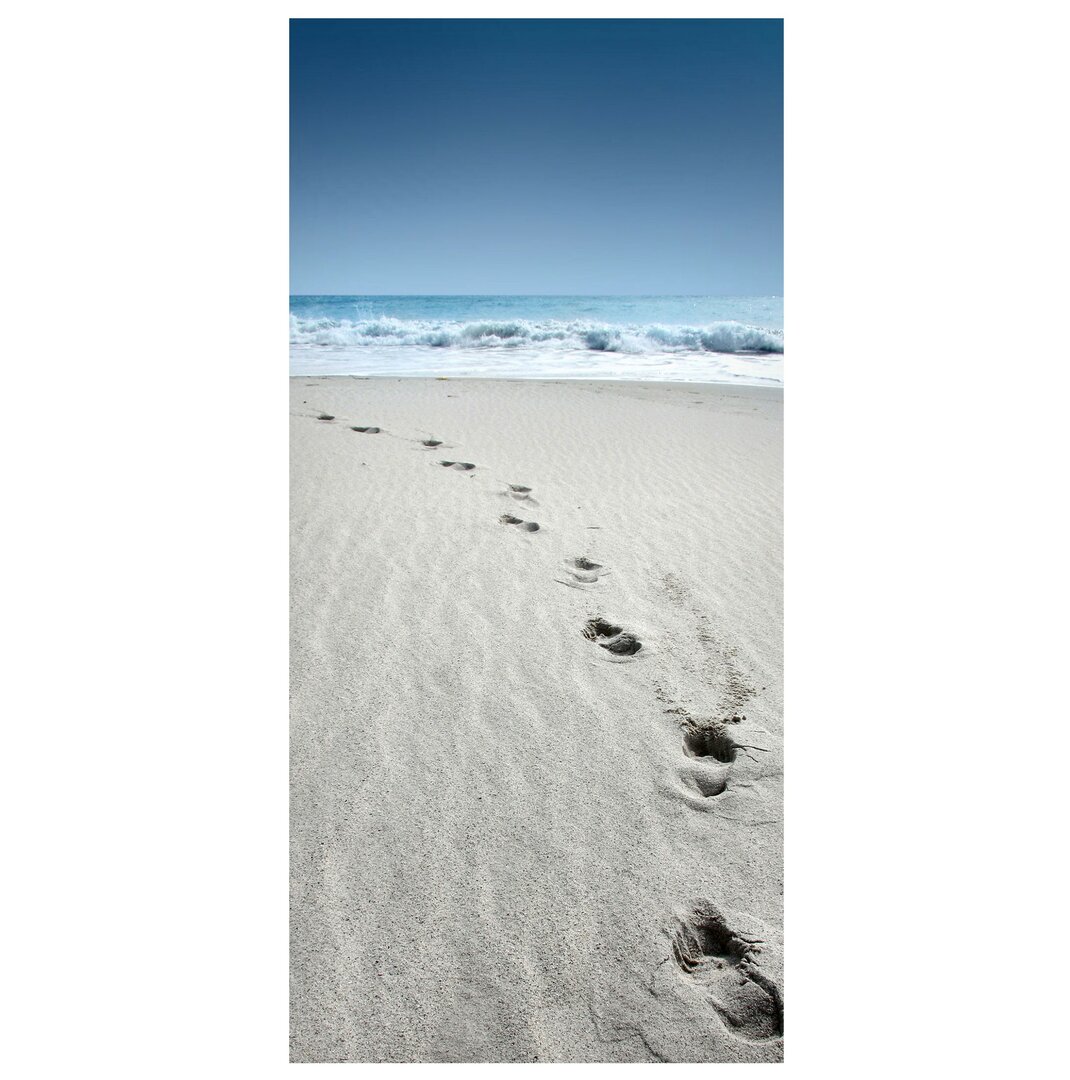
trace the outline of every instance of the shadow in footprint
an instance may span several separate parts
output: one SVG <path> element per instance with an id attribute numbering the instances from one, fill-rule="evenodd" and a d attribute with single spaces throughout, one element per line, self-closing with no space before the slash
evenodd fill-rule
<path id="1" fill-rule="evenodd" d="M 687 756 L 695 758 L 713 758 L 721 763 L 730 764 L 734 762 L 740 747 L 736 743 L 719 724 L 700 725 L 692 723 L 684 729 L 683 738 L 684 751 Z"/>
<path id="2" fill-rule="evenodd" d="M 642 644 L 633 634 L 625 632 L 622 628 L 611 623 L 599 617 L 587 621 L 582 632 L 584 637 L 594 642 L 604 649 L 617 656 L 633 656 L 642 649 Z M 598 639 L 609 639 L 604 641 Z"/>
<path id="3" fill-rule="evenodd" d="M 457 471 L 471 471 L 476 467 L 475 464 L 467 462 L 440 460 L 439 463 L 442 467 L 452 468 Z"/>
<path id="4" fill-rule="evenodd" d="M 688 717 L 683 729 L 683 748 L 686 755 L 695 758 L 712 758 L 725 764 L 733 763 L 740 752 L 753 761 L 758 761 L 750 751 L 770 753 L 768 748 L 736 741 L 728 732 L 722 721 L 710 720 L 703 721 Z"/>
<path id="5" fill-rule="evenodd" d="M 525 521 L 512 515 L 504 514 L 499 519 L 499 523 L 515 526 L 524 531 L 531 532 L 539 531 L 540 527 L 538 523 L 531 521 Z"/>
<path id="6" fill-rule="evenodd" d="M 421 440 L 421 444 L 425 447 L 432 448 L 442 445 L 442 440 L 430 439 Z"/>
<path id="7" fill-rule="evenodd" d="M 672 937 L 672 955 L 681 971 L 703 989 L 713 1008 L 732 1033 L 750 1040 L 765 1040 L 780 1037 L 783 1033 L 783 1012 L 780 994 L 775 984 L 760 971 L 755 959 L 761 943 L 731 930 L 722 915 L 709 903 L 700 903 L 684 918 L 678 920 Z"/>
<path id="8" fill-rule="evenodd" d="M 379 427 L 369 426 L 352 426 L 351 430 L 362 433 L 373 434 L 380 433 L 381 429 Z"/>
<path id="9" fill-rule="evenodd" d="M 334 415 L 322 413 L 317 416 L 317 420 L 324 421 L 332 421 L 336 418 Z"/>

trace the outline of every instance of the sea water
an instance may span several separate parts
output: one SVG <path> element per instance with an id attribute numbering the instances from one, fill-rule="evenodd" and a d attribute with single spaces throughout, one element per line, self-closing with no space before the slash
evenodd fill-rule
<path id="1" fill-rule="evenodd" d="M 559 378 L 632 379 L 781 385 L 783 357 L 783 302 L 781 297 L 621 296 L 291 296 L 290 301 L 291 373 L 555 379 Z"/>

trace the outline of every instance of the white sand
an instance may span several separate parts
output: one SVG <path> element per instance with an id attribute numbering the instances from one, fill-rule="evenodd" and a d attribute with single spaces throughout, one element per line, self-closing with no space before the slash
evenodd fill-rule
<path id="1" fill-rule="evenodd" d="M 293 379 L 292 1061 L 779 1061 L 782 968 L 781 825 L 781 392 L 757 388 L 668 384 L 297 377 Z M 617 657 L 582 632 L 599 615 L 642 643 L 638 653 Z M 502 513 L 540 523 L 537 533 L 498 522 Z M 579 555 L 603 566 L 604 574 L 565 565 Z M 531 486 L 530 500 L 508 495 L 509 483 Z M 440 459 L 476 463 L 468 472 L 437 465 Z M 379 434 L 355 433 L 350 425 L 379 426 Z M 418 440 L 433 436 L 445 445 L 427 450 Z"/>

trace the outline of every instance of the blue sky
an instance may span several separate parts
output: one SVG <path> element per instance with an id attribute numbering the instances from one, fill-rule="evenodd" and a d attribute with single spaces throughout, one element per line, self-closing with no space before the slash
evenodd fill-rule
<path id="1" fill-rule="evenodd" d="M 782 290 L 782 22 L 778 20 L 292 20 L 291 25 L 291 292 L 301 294 L 781 294 Z"/>

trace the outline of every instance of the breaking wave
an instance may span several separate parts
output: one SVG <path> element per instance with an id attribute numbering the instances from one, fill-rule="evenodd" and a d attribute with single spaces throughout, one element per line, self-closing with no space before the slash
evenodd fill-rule
<path id="1" fill-rule="evenodd" d="M 515 320 L 460 322 L 456 321 L 402 320 L 387 317 L 354 321 L 325 318 L 306 318 L 290 315 L 290 345 L 352 348 L 356 346 L 410 346 L 482 348 L 539 347 L 550 349 L 584 349 L 596 352 L 642 353 L 657 352 L 783 353 L 783 332 L 731 321 L 717 322 L 701 327 L 653 324 L 633 325 L 609 325 L 580 322 Z"/>

